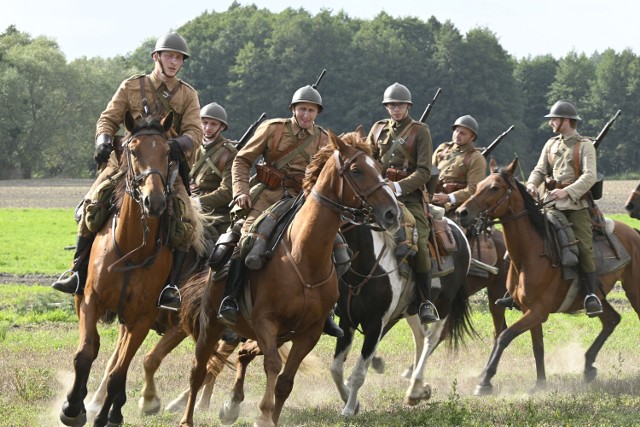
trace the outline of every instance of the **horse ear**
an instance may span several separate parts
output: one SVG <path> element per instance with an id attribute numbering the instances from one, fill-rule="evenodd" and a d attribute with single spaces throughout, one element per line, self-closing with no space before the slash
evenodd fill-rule
<path id="1" fill-rule="evenodd" d="M 515 173 L 517 168 L 518 162 L 518 157 L 515 157 L 513 161 L 508 165 L 505 171 L 510 175 L 513 176 Z"/>
<path id="2" fill-rule="evenodd" d="M 364 139 L 368 136 L 367 135 L 364 129 L 363 125 L 358 125 L 355 132 L 357 133 L 360 139 Z"/>
<path id="3" fill-rule="evenodd" d="M 496 172 L 498 168 L 497 161 L 496 163 L 495 158 L 492 157 L 491 156 L 489 165 L 491 173 L 492 172 Z"/>
<path id="4" fill-rule="evenodd" d="M 344 150 L 345 144 L 335 133 L 332 129 L 328 129 L 329 140 L 334 149 L 340 150 Z"/>
<path id="5" fill-rule="evenodd" d="M 124 119 L 125 129 L 130 133 L 132 133 L 135 127 L 135 121 L 130 111 L 128 109 L 125 113 Z"/>
<path id="6" fill-rule="evenodd" d="M 164 117 L 161 122 L 164 130 L 167 132 L 170 130 L 173 122 L 174 117 L 174 113 L 175 112 L 171 111 Z"/>

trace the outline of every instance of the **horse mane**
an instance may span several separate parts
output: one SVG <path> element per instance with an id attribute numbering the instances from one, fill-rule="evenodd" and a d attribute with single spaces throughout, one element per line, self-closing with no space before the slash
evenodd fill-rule
<path id="1" fill-rule="evenodd" d="M 305 195 L 308 195 L 315 184 L 326 162 L 333 154 L 335 150 L 334 146 L 331 144 L 327 144 L 319 149 L 313 157 L 310 164 L 306 168 L 303 188 Z M 363 151 L 370 156 L 372 155 L 372 150 L 369 144 L 356 132 L 349 132 L 338 137 L 346 144 L 359 150 Z"/>
<path id="2" fill-rule="evenodd" d="M 515 184 L 523 200 L 525 206 L 525 210 L 527 211 L 532 224 L 535 230 L 544 238 L 546 234 L 545 218 L 540 209 L 539 205 L 527 191 L 525 185 L 519 181 L 514 179 L 513 181 Z"/>

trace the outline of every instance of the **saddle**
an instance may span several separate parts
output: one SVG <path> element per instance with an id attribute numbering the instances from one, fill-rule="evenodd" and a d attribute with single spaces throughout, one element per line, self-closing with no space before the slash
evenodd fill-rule
<path id="1" fill-rule="evenodd" d="M 479 233 L 471 232 L 467 232 L 467 237 L 471 251 L 471 262 L 469 275 L 485 278 L 489 278 L 489 274 L 498 274 L 498 269 L 497 265 L 498 261 L 498 252 L 492 237 L 491 236 L 491 230 Z"/>

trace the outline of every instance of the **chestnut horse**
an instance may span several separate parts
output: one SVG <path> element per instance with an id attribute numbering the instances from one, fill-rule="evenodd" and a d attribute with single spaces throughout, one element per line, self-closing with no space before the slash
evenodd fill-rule
<path id="1" fill-rule="evenodd" d="M 640 182 L 635 189 L 630 195 L 625 204 L 625 208 L 627 211 L 630 217 L 636 219 L 640 219 Z"/>
<path id="2" fill-rule="evenodd" d="M 97 321 L 108 312 L 117 313 L 120 323 L 116 348 L 110 363 L 105 401 L 95 420 L 95 426 L 122 425 L 123 419 L 121 409 L 126 401 L 126 377 L 131 360 L 144 340 L 158 313 L 157 297 L 168 279 L 172 263 L 172 250 L 167 244 L 169 217 L 166 213 L 172 186 L 170 170 L 177 167 L 168 161 L 169 148 L 168 137 L 174 115 L 170 113 L 161 121 L 152 117 L 145 117 L 135 122 L 133 116 L 127 111 L 124 122 L 127 133 L 123 145 L 124 150 L 120 161 L 121 169 L 125 176 L 115 194 L 121 195 L 116 211 L 97 234 L 91 250 L 87 279 L 83 296 L 76 296 L 76 309 L 79 319 L 79 346 L 74 358 L 75 380 L 62 407 L 60 418 L 63 424 L 71 426 L 85 425 L 87 417 L 84 401 L 87 394 L 87 384 L 92 364 L 99 352 L 100 338 L 97 328 Z M 195 223 L 196 233 L 201 235 L 203 227 L 201 223 Z M 195 246 L 204 245 L 201 239 Z"/>
<path id="3" fill-rule="evenodd" d="M 526 191 L 524 185 L 514 179 L 518 162 L 516 157 L 508 166 L 498 170 L 493 159 L 490 166 L 493 173 L 480 182 L 474 195 L 457 209 L 462 225 L 471 224 L 478 218 L 498 219 L 502 224 L 506 244 L 511 260 L 507 284 L 511 294 L 523 313 L 522 317 L 500 334 L 492 350 L 489 360 L 482 373 L 475 395 L 492 394 L 491 379 L 495 376 L 502 353 L 514 338 L 526 331 L 531 331 L 533 348 L 537 371 L 536 389 L 546 387 L 542 325 L 551 313 L 564 312 L 575 312 L 582 309 L 583 299 L 582 291 L 565 302 L 571 286 L 571 280 L 564 280 L 562 268 L 555 267 L 549 257 L 540 255 L 545 253 L 544 230 L 544 218 L 539 206 Z M 598 353 L 621 319 L 619 315 L 604 297 L 609 293 L 617 281 L 621 281 L 627 297 L 635 311 L 640 315 L 640 235 L 632 228 L 616 220 L 614 233 L 631 258 L 629 263 L 615 271 L 598 276 L 602 286 L 596 292 L 602 301 L 603 312 L 598 315 L 603 327 L 585 355 L 585 366 L 583 376 L 586 382 L 592 381 L 597 375 L 597 370 L 593 365 Z"/>
<path id="4" fill-rule="evenodd" d="M 260 271 L 249 271 L 249 284 L 241 310 L 244 314 L 234 328 L 241 336 L 255 339 L 264 356 L 264 368 L 266 375 L 265 391 L 259 406 L 261 413 L 255 426 L 273 426 L 277 424 L 284 404 L 292 390 L 294 378 L 300 364 L 317 343 L 321 335 L 325 319 L 338 299 L 338 283 L 332 253 L 336 234 L 344 217 L 354 221 L 375 221 L 382 229 L 396 230 L 399 226 L 400 210 L 394 195 L 381 176 L 379 164 L 370 157 L 370 148 L 354 137 L 352 147 L 329 130 L 329 144 L 317 152 L 307 170 L 303 187 L 305 201 L 284 234 L 271 259 Z M 189 401 L 181 425 L 192 426 L 196 394 L 205 376 L 207 362 L 225 327 L 215 319 L 224 288 L 223 280 L 214 280 L 214 272 L 210 271 L 206 290 L 202 301 L 194 365 L 191 372 Z M 278 349 L 285 341 L 292 341 L 291 349 L 284 367 Z"/>

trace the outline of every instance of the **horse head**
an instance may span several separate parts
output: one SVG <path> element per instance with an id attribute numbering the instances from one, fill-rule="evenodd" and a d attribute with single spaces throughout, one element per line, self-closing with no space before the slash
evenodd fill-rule
<path id="1" fill-rule="evenodd" d="M 343 218 L 351 222 L 358 223 L 374 222 L 384 229 L 395 231 L 399 227 L 401 211 L 397 203 L 395 196 L 382 177 L 380 164 L 371 157 L 371 149 L 358 133 L 354 132 L 338 137 L 333 131 L 329 129 L 329 144 L 321 149 L 316 155 L 306 172 L 304 188 L 306 196 L 310 193 L 322 204 L 340 213 Z M 331 194 L 321 188 L 320 183 L 329 183 L 329 187 L 333 189 Z M 328 167 L 324 168 L 325 163 Z"/>
<path id="2" fill-rule="evenodd" d="M 125 138 L 124 147 L 123 166 L 126 170 L 126 191 L 139 205 L 144 215 L 151 217 L 159 217 L 164 211 L 167 205 L 167 195 L 172 184 L 168 178 L 170 165 L 168 160 L 169 150 L 168 136 L 173 122 L 173 111 L 161 120 L 153 117 L 143 117 L 136 122 L 128 110 L 124 118 L 125 127 L 129 135 Z M 177 170 L 177 165 L 172 168 Z"/>
<path id="3" fill-rule="evenodd" d="M 490 170 L 493 172 L 478 184 L 475 193 L 456 210 L 462 225 L 466 227 L 473 225 L 478 219 L 482 218 L 493 219 L 502 217 L 513 211 L 511 205 L 511 196 L 517 187 L 514 177 L 518 163 L 517 156 L 509 165 L 500 169 L 493 158 L 490 161 Z"/>
<path id="4" fill-rule="evenodd" d="M 640 182 L 635 190 L 631 194 L 627 200 L 625 204 L 625 208 L 631 218 L 640 219 Z"/>

